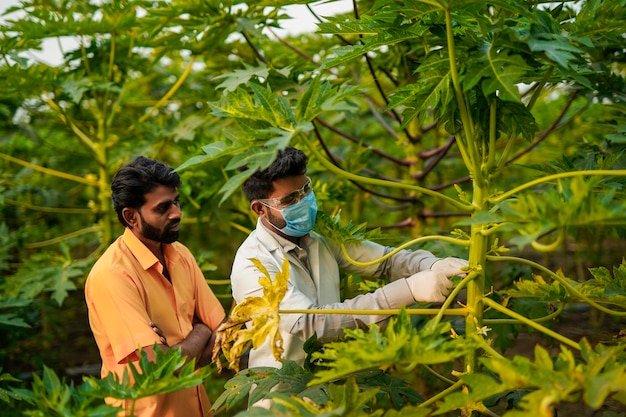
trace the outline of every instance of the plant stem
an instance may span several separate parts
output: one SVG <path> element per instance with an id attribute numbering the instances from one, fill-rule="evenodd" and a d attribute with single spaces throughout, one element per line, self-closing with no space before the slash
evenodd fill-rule
<path id="1" fill-rule="evenodd" d="M 66 214 L 93 214 L 92 210 L 88 208 L 62 208 L 48 207 L 36 206 L 31 204 L 10 199 L 5 199 L 6 203 L 20 207 L 36 211 L 51 213 Z"/>
<path id="2" fill-rule="evenodd" d="M 412 240 L 397 247 L 392 251 L 377 259 L 370 261 L 363 262 L 352 259 L 348 253 L 345 244 L 341 244 L 341 249 L 344 256 L 348 262 L 354 265 L 364 267 L 380 263 L 402 250 L 406 248 L 425 241 L 438 240 L 453 243 L 465 247 L 469 246 L 469 241 L 443 236 L 424 236 Z"/>
<path id="3" fill-rule="evenodd" d="M 279 314 L 340 314 L 363 315 L 398 315 L 403 310 L 399 309 L 386 309 L 366 310 L 326 309 L 322 310 L 318 309 L 303 309 L 301 310 L 278 310 Z M 406 314 L 411 315 L 435 315 L 440 314 L 441 309 L 405 309 Z M 446 310 L 445 314 L 451 316 L 464 316 L 468 312 L 466 308 L 455 308 Z"/>
<path id="4" fill-rule="evenodd" d="M 567 303 L 562 302 L 556 311 L 550 314 L 540 318 L 532 319 L 531 320 L 537 323 L 547 322 L 552 320 L 559 316 L 563 311 Z M 520 324 L 520 320 L 508 319 L 484 319 L 483 323 L 487 325 L 512 324 Z"/>
<path id="5" fill-rule="evenodd" d="M 49 168 L 42 167 L 6 154 L 0 153 L 0 158 L 7 160 L 11 162 L 15 163 L 42 173 L 54 176 L 87 185 L 95 185 L 94 181 L 88 178 L 81 177 L 63 172 L 54 170 Z"/>
<path id="6" fill-rule="evenodd" d="M 446 377 L 442 375 L 431 367 L 425 364 L 422 364 L 422 367 L 427 370 L 427 371 L 438 379 L 452 386 L 455 382 Z"/>
<path id="7" fill-rule="evenodd" d="M 53 110 L 58 113 L 59 117 L 76 135 L 82 144 L 87 147 L 90 151 L 95 152 L 96 144 L 88 137 L 86 133 L 81 130 L 69 117 L 67 117 L 63 110 L 48 95 L 44 93 L 43 95 L 44 99 Z"/>
<path id="8" fill-rule="evenodd" d="M 494 309 L 518 320 L 524 324 L 534 328 L 547 335 L 552 337 L 557 340 L 578 350 L 581 350 L 580 345 L 574 341 L 537 323 L 526 317 L 513 311 L 486 297 L 483 298 L 483 302 Z"/>
<path id="9" fill-rule="evenodd" d="M 491 171 L 496 165 L 495 157 L 496 153 L 497 128 L 496 123 L 497 120 L 496 115 L 497 105 L 496 107 L 496 102 L 495 98 L 493 102 L 490 106 L 489 132 L 489 146 L 487 150 L 488 155 L 486 157 L 488 161 L 486 167 L 488 171 Z"/>
<path id="10" fill-rule="evenodd" d="M 467 306 L 469 313 L 466 317 L 465 329 L 466 331 L 466 337 L 470 338 L 476 335 L 476 329 L 482 327 L 483 311 L 483 306 L 482 301 L 484 296 L 485 278 L 484 268 L 486 253 L 488 246 L 487 241 L 488 237 L 484 236 L 481 232 L 485 225 L 471 225 L 471 241 L 469 259 L 469 265 L 475 272 L 472 280 L 468 282 L 467 291 Z M 465 362 L 466 369 L 470 372 L 474 372 L 477 364 L 477 357 L 475 351 L 471 351 L 466 355 Z M 483 194 L 476 191 L 474 197 L 480 198 Z M 475 190 L 480 188 L 474 182 Z"/>
<path id="11" fill-rule="evenodd" d="M 597 309 L 608 314 L 621 317 L 626 317 L 626 311 L 616 311 L 607 308 L 594 301 L 579 291 L 562 277 L 543 266 L 532 261 L 523 258 L 499 256 L 487 256 L 490 261 L 516 262 L 529 265 L 546 273 L 561 284 L 567 290 L 570 295 L 573 295 Z"/>
<path id="12" fill-rule="evenodd" d="M 85 228 L 68 234 L 44 241 L 33 243 L 23 245 L 26 248 L 31 248 L 29 249 L 47 246 L 62 242 L 66 240 L 86 234 L 91 233 L 95 233 L 100 231 L 100 226 L 90 226 L 92 227 Z"/>
<path id="13" fill-rule="evenodd" d="M 471 146 L 470 142 L 474 140 L 474 132 L 473 123 L 460 85 L 455 53 L 455 48 L 452 18 L 450 10 L 446 8 L 445 12 L 447 44 L 451 78 L 464 133 L 467 142 L 463 142 L 462 137 L 457 136 L 457 143 L 462 157 L 472 177 L 476 180 L 480 180 L 482 177 L 478 163 L 478 155 L 475 154 L 475 147 Z"/>
<path id="14" fill-rule="evenodd" d="M 164 104 L 166 103 L 169 98 L 171 98 L 184 82 L 191 72 L 193 65 L 195 62 L 195 57 L 192 57 L 186 68 L 183 73 L 166 94 L 145 114 L 139 119 L 139 123 L 142 123 Z"/>
<path id="15" fill-rule="evenodd" d="M 477 272 L 471 272 L 456 286 L 448 296 L 442 306 L 439 312 L 432 322 L 434 326 L 440 322 L 444 315 L 450 315 L 447 312 L 450 305 L 455 298 L 462 289 L 466 288 L 467 284 L 473 280 L 477 276 Z M 453 311 L 460 310 L 467 312 L 470 310 L 464 307 L 463 309 L 453 309 Z"/>
<path id="16" fill-rule="evenodd" d="M 573 171 L 549 175 L 526 183 L 514 188 L 488 200 L 492 203 L 497 203 L 501 202 L 525 189 L 530 188 L 536 185 L 552 181 L 557 179 L 581 176 L 626 176 L 626 170 L 590 170 L 586 171 Z"/>
<path id="17" fill-rule="evenodd" d="M 439 400 L 439 399 L 444 398 L 451 393 L 457 390 L 462 387 L 463 383 L 461 380 L 459 380 L 449 387 L 425 401 L 421 403 L 417 406 L 418 408 L 430 406 Z"/>
<path id="18" fill-rule="evenodd" d="M 474 335 L 474 340 L 478 342 L 483 350 L 487 353 L 493 357 L 500 358 L 504 358 L 504 356 L 502 355 L 494 349 L 493 348 L 484 338 L 478 335 Z"/>
<path id="19" fill-rule="evenodd" d="M 558 231 L 557 237 L 552 243 L 548 244 L 544 244 L 540 243 L 535 240 L 531 241 L 531 246 L 536 250 L 540 252 L 552 252 L 556 250 L 561 245 L 565 238 L 566 232 L 566 227 L 561 227 Z"/>

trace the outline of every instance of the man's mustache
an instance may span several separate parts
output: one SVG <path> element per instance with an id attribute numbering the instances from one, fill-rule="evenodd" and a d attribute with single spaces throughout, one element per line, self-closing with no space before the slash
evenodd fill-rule
<path id="1" fill-rule="evenodd" d="M 181 220 L 179 219 L 175 219 L 177 220 L 173 220 L 167 224 L 166 229 L 169 230 L 179 224 Z"/>

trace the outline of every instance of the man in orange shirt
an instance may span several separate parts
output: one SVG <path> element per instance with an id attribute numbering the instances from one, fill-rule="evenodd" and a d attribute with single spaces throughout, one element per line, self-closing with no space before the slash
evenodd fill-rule
<path id="1" fill-rule="evenodd" d="M 224 309 L 208 285 L 191 252 L 177 241 L 181 214 L 177 189 L 181 184 L 179 174 L 160 162 L 140 156 L 120 169 L 114 177 L 111 186 L 113 204 L 119 220 L 125 228 L 124 232 L 105 252 L 95 264 L 86 280 L 85 293 L 89 314 L 89 322 L 101 355 L 103 377 L 112 372 L 122 376 L 129 362 L 138 361 L 140 347 L 153 359 L 153 347 L 156 342 L 164 349 L 179 348 L 187 358 L 196 360 L 197 366 L 204 366 L 210 362 L 213 341 L 212 334 L 225 317 Z M 204 417 L 211 415 L 209 399 L 202 385 L 142 399 L 135 403 L 134 415 L 140 417 Z M 108 403 L 129 409 L 130 403 L 121 404 L 109 398 Z"/>

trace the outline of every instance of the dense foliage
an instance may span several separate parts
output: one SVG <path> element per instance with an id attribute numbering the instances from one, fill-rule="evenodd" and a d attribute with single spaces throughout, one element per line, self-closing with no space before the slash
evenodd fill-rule
<path id="1" fill-rule="evenodd" d="M 243 410 L 241 415 L 430 415 L 451 413 L 555 416 L 555 409 L 577 404 L 581 410 L 623 411 L 626 405 L 626 344 L 620 331 L 626 311 L 624 156 L 626 133 L 624 44 L 626 0 L 593 0 L 574 2 L 442 0 L 354 0 L 351 12 L 319 18 L 318 32 L 290 35 L 278 30 L 297 1 L 106 1 L 24 0 L 6 12 L 0 31 L 0 115 L 0 271 L 0 324 L 3 336 L 0 399 L 16 409 L 51 410 L 53 406 L 32 400 L 45 384 L 59 399 L 84 395 L 56 381 L 47 362 L 58 361 L 49 348 L 69 345 L 68 310 L 81 313 L 82 286 L 90 265 L 120 231 L 111 207 L 108 187 L 113 171 L 139 153 L 177 166 L 185 182 L 181 191 L 187 227 L 182 240 L 191 248 L 226 307 L 230 306 L 228 275 L 233 253 L 255 221 L 238 186 L 257 168 L 267 166 L 278 150 L 291 143 L 310 154 L 310 173 L 322 210 L 318 231 L 342 243 L 371 237 L 385 243 L 469 258 L 470 270 L 441 308 L 423 307 L 402 311 L 386 329 L 348 332 L 345 340 L 322 347 L 310 340 L 311 361 L 306 370 L 287 363 L 282 370 L 246 370 L 231 379 L 216 404 L 226 414 L 267 394 L 275 397 L 276 408 Z M 560 333 L 553 325 L 568 313 L 581 308 L 616 331 L 590 340 Z M 28 54 L 46 39 L 74 40 L 57 67 L 40 62 Z M 507 355 L 513 338 L 530 329 L 554 341 L 518 356 Z M 346 297 L 380 285 L 363 277 L 346 276 L 342 286 Z M 11 373 L 45 366 L 43 381 L 36 376 L 29 395 Z M 43 351 L 25 360 L 20 352 L 35 345 Z M 253 396 L 247 396 L 249 386 L 267 380 Z M 288 387 L 269 393 L 280 382 Z"/>

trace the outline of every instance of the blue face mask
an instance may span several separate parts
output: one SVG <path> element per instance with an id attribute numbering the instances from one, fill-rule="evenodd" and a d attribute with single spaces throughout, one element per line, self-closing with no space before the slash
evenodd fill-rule
<path id="1" fill-rule="evenodd" d="M 313 191 L 310 191 L 306 196 L 299 201 L 282 209 L 273 208 L 280 212 L 286 223 L 286 226 L 282 228 L 278 228 L 272 224 L 276 229 L 289 236 L 296 237 L 301 237 L 311 232 L 316 222 L 317 208 L 316 199 Z"/>

